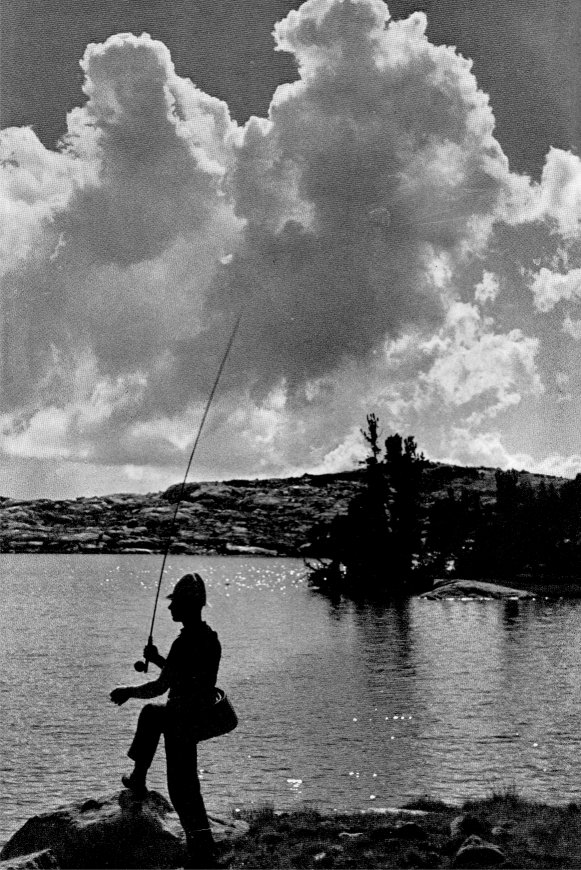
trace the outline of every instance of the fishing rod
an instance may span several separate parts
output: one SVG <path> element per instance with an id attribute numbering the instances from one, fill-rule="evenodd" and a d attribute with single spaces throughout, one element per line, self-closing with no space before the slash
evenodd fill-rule
<path id="1" fill-rule="evenodd" d="M 153 630 L 164 571 L 165 566 L 176 525 L 177 514 L 184 494 L 185 486 L 199 440 L 223 371 L 238 330 L 242 316 L 241 312 L 237 318 L 223 356 L 214 382 L 208 398 L 191 452 L 183 480 L 179 492 L 178 497 L 167 535 L 161 568 L 157 586 L 152 618 L 149 632 L 148 645 L 153 644 Z M 137 672 L 148 672 L 148 659 L 136 661 L 134 667 Z"/>

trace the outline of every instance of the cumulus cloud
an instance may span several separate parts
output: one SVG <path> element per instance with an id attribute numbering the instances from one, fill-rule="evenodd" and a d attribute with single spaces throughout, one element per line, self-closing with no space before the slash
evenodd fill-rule
<path id="1" fill-rule="evenodd" d="M 519 328 L 503 333 L 495 332 L 493 318 L 483 316 L 474 304 L 455 302 L 450 306 L 444 328 L 435 336 L 421 345 L 421 350 L 431 362 L 430 367 L 419 375 L 415 399 L 417 408 L 423 411 L 436 402 L 448 407 L 463 407 L 470 410 L 472 420 L 479 423 L 486 417 L 492 417 L 521 401 L 522 396 L 542 392 L 543 386 L 537 370 L 536 359 L 539 343 L 537 339 L 525 336 Z"/>
<path id="2" fill-rule="evenodd" d="M 485 467 L 513 468 L 522 469 L 526 468 L 531 469 L 533 462 L 532 457 L 525 453 L 512 453 L 503 445 L 502 434 L 498 431 L 485 431 L 477 432 L 471 427 L 457 427 L 452 428 L 450 435 L 449 451 L 446 457 L 447 461 L 468 465 L 481 465 Z"/>
<path id="3" fill-rule="evenodd" d="M 268 120 L 252 118 L 240 135 L 236 168 L 228 181 L 238 214 L 246 220 L 243 241 L 209 300 L 210 310 L 228 311 L 234 293 L 243 301 L 257 341 L 245 344 L 242 362 L 263 389 L 270 389 L 275 379 L 285 377 L 291 389 L 338 366 L 344 359 L 366 357 L 387 335 L 396 336 L 411 326 L 432 329 L 443 321 L 444 309 L 434 263 L 445 254 L 453 265 L 481 244 L 496 210 L 500 211 L 511 182 L 506 159 L 493 136 L 494 119 L 485 95 L 479 90 L 468 63 L 452 49 L 431 45 L 425 36 L 426 18 L 420 12 L 403 21 L 388 24 L 387 6 L 378 0 L 357 3 L 310 0 L 274 28 L 278 49 L 294 53 L 301 77 L 297 82 L 280 87 L 274 95 Z"/>
<path id="4" fill-rule="evenodd" d="M 343 382 L 340 405 L 346 410 L 347 421 L 351 426 L 342 442 L 329 452 L 317 466 L 317 471 L 350 467 L 361 458 L 364 447 L 357 424 L 361 424 L 370 408 L 379 414 L 384 433 L 395 431 L 414 434 L 429 457 L 467 463 L 467 439 L 451 438 L 451 430 L 467 432 L 479 443 L 479 434 L 483 427 L 528 399 L 534 400 L 542 396 L 545 389 L 538 370 L 539 340 L 525 336 L 519 329 L 498 332 L 493 318 L 483 316 L 473 303 L 451 302 L 444 323 L 434 336 L 428 339 L 418 331 L 387 342 L 382 354 L 366 369 L 367 377 L 359 381 L 360 389 L 349 390 Z M 484 450 L 486 438 L 471 457 L 485 465 L 492 455 L 491 450 Z M 324 420 L 333 420 L 333 414 L 326 408 Z"/>
<path id="5" fill-rule="evenodd" d="M 10 202 L 29 209 L 22 227 L 35 242 L 5 273 L 2 291 L 2 407 L 19 406 L 23 398 L 39 402 L 38 384 L 43 384 L 42 398 L 64 403 L 71 384 L 53 369 L 54 350 L 72 372 L 78 355 L 93 354 L 99 374 L 119 377 L 160 368 L 173 343 L 199 330 L 199 285 L 210 280 L 217 259 L 227 253 L 240 224 L 220 188 L 229 134 L 233 128 L 225 106 L 175 75 L 167 47 L 145 35 L 139 38 L 127 34 L 112 37 L 102 45 L 89 45 L 82 60 L 87 104 L 69 114 L 67 134 L 59 151 L 45 149 L 31 131 L 2 131 L 0 142 L 10 156 L 1 173 L 4 186 L 9 184 Z"/>
<path id="6" fill-rule="evenodd" d="M 542 215 L 552 218 L 555 222 L 560 232 L 566 237 L 577 236 L 580 228 L 581 212 L 581 161 L 578 155 L 555 148 L 551 148 L 546 158 L 538 191 L 538 206 Z"/>
<path id="7" fill-rule="evenodd" d="M 566 240 L 578 237 L 580 229 L 581 211 L 581 159 L 570 151 L 552 147 L 547 153 L 539 182 L 533 182 L 526 176 L 514 176 L 511 188 L 511 195 L 506 204 L 505 217 L 508 223 L 515 225 L 533 223 L 546 222 L 552 233 L 558 234 Z"/>
<path id="8" fill-rule="evenodd" d="M 581 338 L 581 319 L 574 319 L 568 314 L 563 321 L 563 332 L 567 334 L 578 342 Z"/>
<path id="9" fill-rule="evenodd" d="M 476 285 L 475 292 L 475 301 L 481 304 L 483 304 L 495 301 L 499 294 L 500 288 L 497 278 L 492 272 L 485 271 L 481 281 Z"/>
<path id="10" fill-rule="evenodd" d="M 548 312 L 561 301 L 579 300 L 581 296 L 581 268 L 573 269 L 566 273 L 555 273 L 544 266 L 539 272 L 535 274 L 531 284 L 531 288 L 534 298 L 535 305 L 540 312 Z"/>
<path id="11" fill-rule="evenodd" d="M 66 134 L 56 151 L 45 148 L 30 129 L 0 132 L 0 215 L 2 451 L 8 457 L 51 457 L 108 469 L 116 465 L 137 480 L 142 466 L 177 468 L 189 446 L 235 318 L 242 311 L 242 324 L 209 426 L 208 441 L 198 457 L 202 474 L 277 473 L 308 468 L 336 468 L 358 456 L 357 433 L 368 410 L 383 409 L 389 425 L 443 423 L 444 414 L 484 419 L 516 406 L 523 395 L 541 391 L 536 365 L 538 341 L 516 328 L 502 328 L 479 310 L 499 305 L 507 283 L 488 267 L 474 281 L 466 278 L 482 261 L 495 225 L 547 220 L 566 238 L 577 232 L 578 158 L 552 150 L 539 185 L 513 173 L 494 134 L 494 115 L 466 60 L 454 48 L 430 44 L 423 12 L 393 23 L 383 0 L 309 0 L 274 27 L 275 49 L 294 54 L 299 78 L 276 89 L 267 118 L 252 117 L 242 128 L 231 120 L 227 105 L 176 74 L 168 48 L 147 35 L 120 34 L 88 47 L 81 62 L 86 102 L 69 114 Z M 571 271 L 566 288 L 541 271 L 531 280 L 539 311 L 576 295 Z"/>
<path id="12" fill-rule="evenodd" d="M 31 252 L 32 246 L 42 241 L 42 230 L 51 220 L 54 215 L 65 207 L 75 187 L 82 183 L 83 178 L 75 162 L 66 154 L 46 150 L 30 128 L 8 128 L 0 134 L 0 275 L 12 269 Z"/>
<path id="13" fill-rule="evenodd" d="M 477 465 L 488 467 L 523 469 L 540 474 L 572 478 L 581 472 L 581 454 L 564 455 L 553 453 L 541 459 L 535 457 L 528 453 L 508 450 L 503 441 L 502 433 L 498 430 L 477 432 L 468 427 L 454 427 L 451 432 L 449 451 L 443 460 L 472 466 Z"/>

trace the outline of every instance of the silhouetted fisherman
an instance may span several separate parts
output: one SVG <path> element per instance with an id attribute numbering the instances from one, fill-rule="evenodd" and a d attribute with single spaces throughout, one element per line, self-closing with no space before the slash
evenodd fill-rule
<path id="1" fill-rule="evenodd" d="M 148 643 L 144 650 L 144 657 L 162 669 L 156 680 L 134 687 L 118 687 L 111 692 L 111 700 L 120 706 L 130 698 L 154 698 L 170 690 L 167 703 L 145 704 L 139 716 L 136 732 L 127 755 L 135 762 L 131 775 L 122 777 L 122 783 L 138 797 L 146 795 L 146 778 L 160 739 L 164 735 L 169 796 L 185 831 L 188 851 L 188 867 L 210 868 L 216 866 L 213 849 L 214 843 L 201 792 L 197 768 L 197 748 L 196 725 L 205 708 L 214 704 L 216 683 L 222 648 L 217 635 L 202 619 L 202 609 L 206 602 L 205 583 L 198 574 L 186 574 L 176 584 L 170 598 L 169 610 L 174 621 L 183 623 L 183 629 L 172 645 L 165 660 L 154 644 Z"/>

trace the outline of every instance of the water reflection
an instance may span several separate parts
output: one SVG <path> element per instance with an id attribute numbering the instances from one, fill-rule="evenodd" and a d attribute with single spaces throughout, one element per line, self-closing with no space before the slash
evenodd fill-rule
<path id="1" fill-rule="evenodd" d="M 502 614 L 505 627 L 509 630 L 517 625 L 521 616 L 521 610 L 519 606 L 519 599 L 510 599 L 502 602 Z"/>
<path id="2" fill-rule="evenodd" d="M 305 587 L 301 561 L 277 559 L 237 559 L 197 558 L 195 567 L 207 580 L 212 607 L 205 618 L 218 632 L 225 648 L 220 680 L 234 700 L 242 724 L 231 736 L 205 744 L 199 753 L 205 792 L 211 811 L 268 801 L 283 809 L 307 801 L 323 807 L 353 808 L 397 804 L 424 792 L 451 802 L 514 784 L 521 793 L 544 800 L 577 800 L 581 769 L 578 705 L 581 692 L 581 601 L 430 601 L 415 599 L 393 603 L 330 603 Z M 116 710 L 106 701 L 110 687 L 136 679 L 131 666 L 144 644 L 159 565 L 149 557 L 2 557 L 4 598 L 0 618 L 0 644 L 4 665 L 0 686 L 5 714 L 0 740 L 0 797 L 4 818 L 0 841 L 28 816 L 51 805 L 116 789 L 125 766 L 124 752 L 134 727 L 139 705 Z M 156 628 L 156 643 L 165 650 L 176 632 L 163 607 Z M 167 583 L 193 567 L 187 557 L 172 557 Z M 152 776 L 153 787 L 166 789 L 162 758 Z"/>
<path id="3" fill-rule="evenodd" d="M 390 726 L 376 743 L 382 757 L 367 748 L 363 756 L 370 767 L 380 767 L 380 777 L 397 791 L 410 796 L 424 791 L 448 801 L 517 785 L 528 794 L 561 800 L 565 781 L 568 794 L 576 794 L 575 779 L 571 777 L 571 764 L 577 766 L 577 709 L 581 679 L 579 601 L 453 601 L 431 602 L 415 599 L 382 605 L 375 603 L 341 606 L 342 618 L 351 617 L 359 636 L 358 650 L 364 667 L 360 675 L 365 692 L 360 701 L 369 721 L 377 730 L 380 718 Z M 413 763 L 403 761 L 407 752 Z"/>

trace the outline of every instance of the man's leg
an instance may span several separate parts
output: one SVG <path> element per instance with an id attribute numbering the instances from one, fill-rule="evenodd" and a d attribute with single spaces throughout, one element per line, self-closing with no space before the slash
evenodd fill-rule
<path id="1" fill-rule="evenodd" d="M 164 733 L 166 754 L 168 787 L 170 799 L 185 831 L 188 850 L 187 868 L 212 868 L 217 866 L 214 854 L 214 842 L 201 791 L 197 768 L 197 746 L 188 733 L 188 726 L 169 721 Z"/>
<path id="2" fill-rule="evenodd" d="M 123 784 L 139 795 L 146 793 L 146 777 L 152 762 L 165 726 L 166 713 L 165 704 L 147 704 L 141 710 L 134 738 L 127 754 L 135 763 L 134 769 L 130 775 L 122 777 Z"/>

